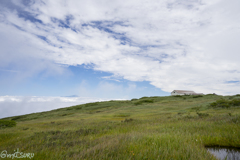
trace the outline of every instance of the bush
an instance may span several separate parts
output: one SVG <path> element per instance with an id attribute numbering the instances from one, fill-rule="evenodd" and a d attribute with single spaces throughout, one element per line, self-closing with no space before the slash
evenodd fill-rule
<path id="1" fill-rule="evenodd" d="M 137 102 L 135 102 L 134 105 L 140 105 L 144 103 L 140 101 L 139 101 Z"/>
<path id="2" fill-rule="evenodd" d="M 143 100 L 140 102 L 147 103 L 153 103 L 155 101 L 151 100 Z"/>
<path id="3" fill-rule="evenodd" d="M 135 98 L 134 98 L 130 100 L 133 101 L 139 100 Z"/>
<path id="4" fill-rule="evenodd" d="M 75 109 L 78 110 L 82 109 L 82 106 L 76 106 Z"/>
<path id="5" fill-rule="evenodd" d="M 194 95 L 193 98 L 196 98 L 203 97 L 203 95 Z"/>
<path id="6" fill-rule="evenodd" d="M 23 116 L 16 116 L 11 119 L 13 120 L 18 120 L 23 118 Z"/>
<path id="7" fill-rule="evenodd" d="M 221 100 L 217 100 L 217 101 L 210 104 L 211 107 L 216 108 L 229 108 L 230 106 L 230 105 L 229 101 L 228 101 L 224 99 L 219 99 Z"/>
<path id="8" fill-rule="evenodd" d="M 221 99 L 219 100 L 215 101 L 217 102 L 210 103 L 210 107 L 215 108 L 226 108 L 240 106 L 240 99 L 236 99 L 230 100 Z"/>
<path id="9" fill-rule="evenodd" d="M 142 97 L 139 99 L 145 99 L 150 97 Z"/>
<path id="10" fill-rule="evenodd" d="M 136 105 L 140 105 L 144 103 L 153 103 L 155 101 L 151 99 L 145 99 L 147 100 L 143 100 L 133 103 Z"/>
<path id="11" fill-rule="evenodd" d="M 16 122 L 13 120 L 0 120 L 0 129 L 3 128 L 12 127 L 16 126 Z"/>
<path id="12" fill-rule="evenodd" d="M 240 99 L 234 99 L 231 101 L 231 105 L 236 106 L 240 106 Z"/>
<path id="13" fill-rule="evenodd" d="M 174 95 L 174 97 L 183 97 L 180 95 Z"/>

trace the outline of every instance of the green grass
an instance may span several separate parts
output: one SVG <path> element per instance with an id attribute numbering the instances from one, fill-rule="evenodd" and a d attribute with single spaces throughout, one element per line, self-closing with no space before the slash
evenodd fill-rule
<path id="1" fill-rule="evenodd" d="M 16 126 L 16 122 L 13 120 L 0 120 L 0 129 L 3 129 L 8 127 L 12 127 Z"/>
<path id="2" fill-rule="evenodd" d="M 204 95 L 206 96 L 179 96 L 157 97 L 143 97 L 139 99 L 133 99 L 129 101 L 114 101 L 90 103 L 44 112 L 12 117 L 2 119 L 8 121 L 13 120 L 17 122 L 16 127 L 0 128 L 0 152 L 7 149 L 8 153 L 13 153 L 18 147 L 21 152 L 28 153 L 34 153 L 34 159 L 47 159 L 51 160 L 60 159 L 123 159 L 152 159 L 183 160 L 187 159 L 202 160 L 212 160 L 216 159 L 205 149 L 205 146 L 215 146 L 240 147 L 240 106 L 236 104 L 240 98 L 240 95 L 232 96 Z M 224 102 L 229 103 L 229 107 L 212 107 L 213 103 Z"/>

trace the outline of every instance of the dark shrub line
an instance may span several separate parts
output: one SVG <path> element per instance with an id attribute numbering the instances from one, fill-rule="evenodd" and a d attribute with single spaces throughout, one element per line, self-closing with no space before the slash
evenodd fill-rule
<path id="1" fill-rule="evenodd" d="M 154 103 L 154 100 L 150 100 L 146 99 L 147 100 L 143 100 L 133 103 L 136 105 L 140 105 L 144 103 Z"/>
<path id="2" fill-rule="evenodd" d="M 0 129 L 5 128 L 12 127 L 16 126 L 16 122 L 12 120 L 0 120 Z"/>
<path id="3" fill-rule="evenodd" d="M 215 101 L 217 102 L 210 103 L 210 107 L 215 108 L 226 108 L 235 107 L 239 107 L 240 105 L 240 99 L 236 99 L 230 100 L 221 99 L 219 100 Z"/>

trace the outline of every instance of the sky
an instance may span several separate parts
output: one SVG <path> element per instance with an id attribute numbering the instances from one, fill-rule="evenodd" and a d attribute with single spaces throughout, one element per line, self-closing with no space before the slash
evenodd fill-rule
<path id="1" fill-rule="evenodd" d="M 73 105 L 96 101 L 102 101 L 116 99 L 124 99 L 139 98 L 145 96 L 168 96 L 172 90 L 192 90 L 199 93 L 214 93 L 222 95 L 240 94 L 240 0 L 130 0 L 126 1 L 114 0 L 90 0 L 86 1 L 80 0 L 0 0 L 0 118 L 3 117 L 42 111 Z"/>

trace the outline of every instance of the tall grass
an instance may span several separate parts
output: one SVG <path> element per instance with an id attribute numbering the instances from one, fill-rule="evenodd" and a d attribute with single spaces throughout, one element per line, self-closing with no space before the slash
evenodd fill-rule
<path id="1" fill-rule="evenodd" d="M 171 97 L 144 97 L 140 99 L 135 99 L 131 101 L 118 101 L 100 102 L 74 106 L 45 112 L 5 118 L 4 120 L 10 120 L 14 119 L 18 123 L 15 127 L 0 129 L 0 152 L 6 149 L 9 153 L 13 153 L 18 148 L 22 152 L 35 154 L 33 159 L 118 159 L 180 159 L 178 160 L 192 159 L 196 160 L 215 159 L 205 148 L 205 146 L 219 146 L 240 147 L 240 108 L 236 106 L 227 108 L 209 107 L 213 103 L 221 99 L 228 101 L 238 99 L 240 96 L 226 96 L 209 95 L 196 98 L 192 96 Z M 142 103 L 136 105 L 137 102 Z"/>

